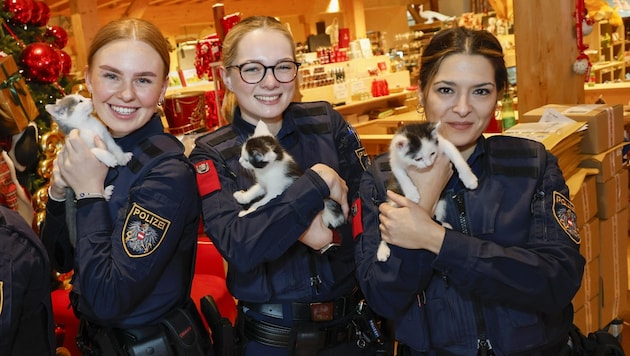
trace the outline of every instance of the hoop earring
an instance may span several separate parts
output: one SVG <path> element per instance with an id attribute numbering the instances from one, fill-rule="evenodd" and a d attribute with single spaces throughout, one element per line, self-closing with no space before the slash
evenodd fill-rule
<path id="1" fill-rule="evenodd" d="M 420 113 L 420 120 L 422 121 L 426 121 L 426 114 L 424 106 L 423 106 L 420 104 L 418 104 L 416 108 L 416 111 L 419 115 Z"/>

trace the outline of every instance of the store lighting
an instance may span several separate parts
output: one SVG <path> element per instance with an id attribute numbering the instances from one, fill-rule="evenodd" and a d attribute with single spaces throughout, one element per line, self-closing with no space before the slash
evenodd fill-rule
<path id="1" fill-rule="evenodd" d="M 340 11 L 339 2 L 339 0 L 330 0 L 326 12 L 329 13 L 336 13 Z"/>

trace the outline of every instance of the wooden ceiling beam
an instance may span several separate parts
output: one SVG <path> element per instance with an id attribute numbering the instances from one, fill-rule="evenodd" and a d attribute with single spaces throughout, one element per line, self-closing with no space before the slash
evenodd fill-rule
<path id="1" fill-rule="evenodd" d="M 125 10 L 122 16 L 124 18 L 141 18 L 149 5 L 149 0 L 132 0 L 131 2 Z"/>

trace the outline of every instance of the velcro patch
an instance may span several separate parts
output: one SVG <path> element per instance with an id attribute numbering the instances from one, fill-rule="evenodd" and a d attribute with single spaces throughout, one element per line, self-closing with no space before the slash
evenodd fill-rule
<path id="1" fill-rule="evenodd" d="M 553 198 L 553 205 L 552 209 L 555 218 L 558 223 L 569 236 L 576 244 L 580 244 L 581 241 L 577 225 L 577 216 L 575 212 L 573 203 L 567 198 L 557 191 L 554 191 Z"/>
<path id="2" fill-rule="evenodd" d="M 200 196 L 202 197 L 213 192 L 221 189 L 221 185 L 219 179 L 213 160 L 205 160 L 195 164 L 196 174 L 198 189 Z"/>
<path id="3" fill-rule="evenodd" d="M 129 257 L 143 257 L 149 255 L 156 250 L 163 240 L 170 226 L 171 222 L 144 208 L 135 203 L 133 203 L 126 218 L 125 225 L 123 232 L 122 240 L 125 250 Z"/>
<path id="4" fill-rule="evenodd" d="M 362 202 L 360 198 L 357 198 L 353 203 L 350 210 L 350 217 L 352 221 L 352 227 L 353 239 L 355 240 L 359 235 L 363 233 L 362 212 Z"/>

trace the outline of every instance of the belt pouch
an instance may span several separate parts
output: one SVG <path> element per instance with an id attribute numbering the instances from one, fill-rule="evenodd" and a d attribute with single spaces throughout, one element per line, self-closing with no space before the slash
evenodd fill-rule
<path id="1" fill-rule="evenodd" d="M 131 343 L 126 344 L 127 351 L 130 356 L 136 356 L 153 354 L 156 355 L 173 355 L 173 351 L 168 345 L 168 341 L 165 336 L 163 332 L 158 332 L 150 337 Z M 158 330 L 161 328 L 157 328 Z"/>
<path id="2" fill-rule="evenodd" d="M 209 345 L 209 336 L 206 336 L 207 341 L 202 338 L 201 331 L 189 313 L 184 308 L 176 308 L 161 321 L 165 328 L 177 355 L 188 355 L 190 356 L 205 355 L 203 348 Z M 207 343 L 208 345 L 201 345 Z"/>
<path id="3" fill-rule="evenodd" d="M 313 356 L 317 355 L 318 351 L 325 347 L 325 339 L 318 325 L 313 323 L 305 323 L 294 326 L 290 334 L 289 344 L 290 346 L 289 355 L 296 356 Z"/>

